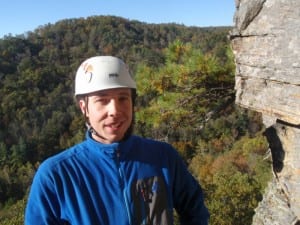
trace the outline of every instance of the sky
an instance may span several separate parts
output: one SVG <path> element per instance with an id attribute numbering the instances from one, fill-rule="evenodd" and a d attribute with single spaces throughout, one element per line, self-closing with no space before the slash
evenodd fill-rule
<path id="1" fill-rule="evenodd" d="M 101 15 L 108 16 L 117 16 L 132 20 L 137 20 L 141 22 L 160 24 L 158 23 L 175 23 L 190 26 L 197 26 L 201 27 L 214 26 L 233 26 L 233 17 L 235 10 L 235 0 L 0 0 L 0 39 L 6 35 L 15 35 L 24 34 L 29 31 L 33 31 L 40 26 L 48 24 L 53 24 L 58 21 L 65 19 L 78 18 L 86 18 L 90 16 L 96 16 Z"/>

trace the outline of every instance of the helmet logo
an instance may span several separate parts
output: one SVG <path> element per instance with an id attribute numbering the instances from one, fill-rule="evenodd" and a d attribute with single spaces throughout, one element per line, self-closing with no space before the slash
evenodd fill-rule
<path id="1" fill-rule="evenodd" d="M 85 78 L 87 82 L 90 82 L 92 78 L 93 72 L 93 66 L 90 64 L 86 63 L 82 65 L 83 67 L 84 72 L 85 74 Z"/>

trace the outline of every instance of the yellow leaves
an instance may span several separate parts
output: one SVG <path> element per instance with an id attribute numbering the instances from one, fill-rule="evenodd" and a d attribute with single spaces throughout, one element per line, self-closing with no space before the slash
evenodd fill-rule
<path id="1" fill-rule="evenodd" d="M 140 96 L 149 94 L 149 92 L 151 92 L 155 91 L 156 87 L 155 83 L 157 82 L 157 72 L 153 69 L 148 66 L 144 64 L 140 64 L 137 68 L 137 71 L 135 75 L 135 79 L 137 83 L 137 87 L 138 95 L 140 95 Z"/>
<path id="2" fill-rule="evenodd" d="M 179 153 L 184 159 L 187 159 L 191 157 L 192 150 L 193 146 L 191 142 L 192 141 L 175 141 L 177 142 L 172 142 L 172 144 Z"/>
<path id="3" fill-rule="evenodd" d="M 214 161 L 214 159 L 212 155 L 204 155 L 197 154 L 191 161 L 189 165 L 189 168 L 203 186 L 212 182 L 213 175 L 212 172 L 212 164 Z"/>
<path id="4" fill-rule="evenodd" d="M 164 52 L 167 57 L 167 62 L 170 62 L 179 63 L 181 59 L 189 49 L 188 45 L 186 44 L 185 44 L 179 40 L 175 40 L 173 43 L 169 44 L 168 48 L 164 50 L 166 51 Z"/>

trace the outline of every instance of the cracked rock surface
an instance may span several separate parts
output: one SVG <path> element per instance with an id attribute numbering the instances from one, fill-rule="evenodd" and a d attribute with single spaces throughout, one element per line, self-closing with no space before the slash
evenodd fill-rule
<path id="1" fill-rule="evenodd" d="M 254 110 L 274 116 L 281 120 L 300 125 L 300 0 L 241 0 L 235 2 L 238 4 L 235 16 L 235 26 L 231 33 L 232 48 L 235 54 L 236 66 L 236 102 L 241 105 Z"/>
<path id="2" fill-rule="evenodd" d="M 262 113 L 266 130 L 266 134 L 272 154 L 274 178 L 269 185 L 253 219 L 253 224 L 266 225 L 300 225 L 300 0 L 236 0 L 236 10 L 234 19 L 235 25 L 230 34 L 232 48 L 235 56 L 236 70 L 236 80 L 235 84 L 236 94 L 236 103 L 246 108 Z"/>

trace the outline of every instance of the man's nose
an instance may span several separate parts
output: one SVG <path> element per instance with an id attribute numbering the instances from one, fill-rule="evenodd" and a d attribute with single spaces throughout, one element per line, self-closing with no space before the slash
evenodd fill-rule
<path id="1" fill-rule="evenodd" d="M 113 116 L 117 115 L 120 111 L 120 107 L 117 100 L 115 99 L 111 99 L 108 106 L 108 112 L 109 116 Z"/>

